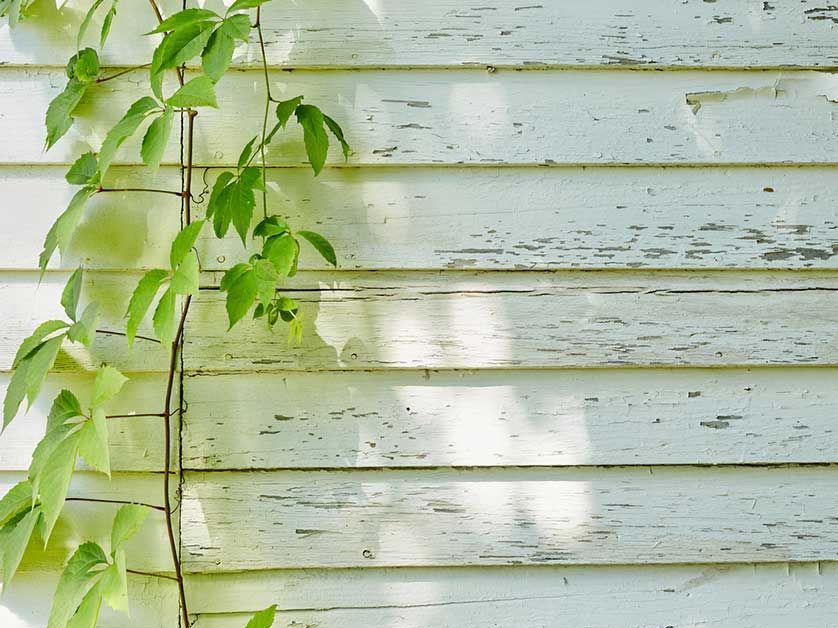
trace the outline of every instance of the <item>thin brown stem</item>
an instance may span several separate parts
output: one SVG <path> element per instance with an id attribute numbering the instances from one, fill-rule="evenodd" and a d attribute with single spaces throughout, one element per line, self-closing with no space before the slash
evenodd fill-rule
<path id="1" fill-rule="evenodd" d="M 118 419 L 139 418 L 156 417 L 161 418 L 165 418 L 165 413 L 135 413 L 133 414 L 120 414 L 106 415 L 105 419 Z"/>
<path id="2" fill-rule="evenodd" d="M 98 334 L 118 336 L 126 336 L 128 335 L 124 332 L 115 331 L 111 330 L 97 329 L 96 332 Z M 158 339 L 147 336 L 135 335 L 135 339 L 138 339 L 148 341 L 159 344 L 161 343 Z"/>
<path id="3" fill-rule="evenodd" d="M 260 45 L 262 63 L 266 94 L 260 148 L 260 152 L 262 176 L 262 187 L 263 215 L 266 219 L 268 214 L 267 207 L 266 164 L 266 156 L 265 152 L 267 132 L 267 126 L 270 106 L 272 99 L 264 39 L 261 23 L 261 7 L 257 7 L 255 27 L 257 31 Z"/>
<path id="4" fill-rule="evenodd" d="M 129 68 L 125 69 L 114 74 L 105 77 L 101 77 L 96 80 L 96 83 L 103 83 L 120 77 L 137 70 L 144 69 L 148 68 L 152 64 L 149 63 Z"/>
<path id="5" fill-rule="evenodd" d="M 156 1 L 157 0 L 149 0 L 151 7 L 154 12 L 157 19 L 159 23 L 162 23 L 164 19 L 161 11 Z M 176 68 L 179 83 L 182 87 L 184 83 L 184 76 L 182 68 Z"/>
<path id="6" fill-rule="evenodd" d="M 177 577 L 162 574 L 131 569 L 126 569 L 126 572 L 131 574 L 149 577 L 159 578 L 177 581 Z"/>
<path id="7" fill-rule="evenodd" d="M 169 190 L 149 188 L 107 188 L 99 187 L 97 190 L 98 193 L 130 192 L 140 192 L 164 194 L 182 197 L 185 192 L 174 190 Z"/>
<path id="8" fill-rule="evenodd" d="M 95 498 L 79 497 L 67 497 L 65 501 L 112 504 L 131 505 L 137 505 L 162 512 L 166 512 L 164 507 L 147 503 L 122 500 L 116 500 Z"/>

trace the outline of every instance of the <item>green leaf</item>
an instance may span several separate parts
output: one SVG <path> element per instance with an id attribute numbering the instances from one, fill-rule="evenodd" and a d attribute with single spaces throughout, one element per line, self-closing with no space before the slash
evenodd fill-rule
<path id="1" fill-rule="evenodd" d="M 150 511 L 148 507 L 135 504 L 126 504 L 119 509 L 115 517 L 111 533 L 111 551 L 115 552 L 121 549 L 125 543 L 139 531 L 143 525 Z"/>
<path id="2" fill-rule="evenodd" d="M 97 407 L 107 402 L 117 395 L 124 385 L 129 379 L 116 369 L 111 366 L 106 365 L 99 368 L 97 372 L 93 387 L 91 402 L 91 407 Z"/>
<path id="3" fill-rule="evenodd" d="M 279 102 L 276 109 L 276 114 L 279 126 L 284 128 L 291 116 L 303 100 L 304 96 L 300 95 L 291 99 Z"/>
<path id="4" fill-rule="evenodd" d="M 91 302 L 86 307 L 82 314 L 81 318 L 68 329 L 67 334 L 67 338 L 72 342 L 80 343 L 89 348 L 95 336 L 97 319 L 98 319 L 98 302 Z"/>
<path id="5" fill-rule="evenodd" d="M 65 176 L 67 182 L 74 185 L 85 185 L 98 183 L 98 161 L 95 153 L 89 152 L 80 156 L 69 170 Z"/>
<path id="6" fill-rule="evenodd" d="M 270 0 L 237 0 L 228 8 L 228 13 L 231 13 L 235 11 L 244 10 L 255 8 L 260 6 Z"/>
<path id="7" fill-rule="evenodd" d="M 133 135 L 141 124 L 151 112 L 160 108 L 156 100 L 147 96 L 135 101 L 122 118 L 107 134 L 100 151 L 99 158 L 100 176 L 104 177 L 117 151 L 124 141 Z"/>
<path id="8" fill-rule="evenodd" d="M 26 374 L 26 393 L 29 406 L 34 402 L 50 369 L 53 367 L 64 339 L 64 335 L 61 335 L 46 341 L 33 351 L 30 357 L 28 358 L 29 364 Z"/>
<path id="9" fill-rule="evenodd" d="M 225 273 L 220 284 L 220 289 L 227 293 L 226 308 L 231 328 L 246 315 L 256 299 L 259 287 L 255 273 L 249 264 L 238 264 Z"/>
<path id="10" fill-rule="evenodd" d="M 341 145 L 343 155 L 345 160 L 348 159 L 351 150 L 349 145 L 345 139 L 344 134 L 339 124 L 334 119 L 323 113 L 323 117 L 326 125 L 339 142 Z"/>
<path id="11" fill-rule="evenodd" d="M 29 356 L 35 348 L 42 344 L 45 338 L 57 331 L 67 328 L 69 326 L 66 322 L 58 320 L 49 320 L 39 325 L 30 336 L 25 339 L 21 344 L 18 349 L 12 364 L 13 369 L 17 368 L 23 359 Z"/>
<path id="12" fill-rule="evenodd" d="M 201 53 L 208 41 L 216 24 L 212 21 L 199 21 L 181 27 L 168 33 L 155 51 L 152 62 L 151 71 L 152 75 L 167 69 L 174 68 L 185 63 Z"/>
<path id="13" fill-rule="evenodd" d="M 132 346 L 140 325 L 162 284 L 169 275 L 165 270 L 155 269 L 147 272 L 140 280 L 130 300 L 126 314 L 128 318 L 126 334 L 128 339 L 129 346 Z"/>
<path id="14" fill-rule="evenodd" d="M 95 628 L 98 622 L 100 612 L 103 598 L 103 587 L 105 575 L 111 567 L 108 567 L 84 596 L 78 608 L 67 625 L 67 628 Z"/>
<path id="15" fill-rule="evenodd" d="M 80 403 L 76 396 L 69 390 L 64 389 L 55 397 L 48 416 L 47 425 L 47 433 L 62 426 L 72 419 L 83 416 L 83 411 Z"/>
<path id="16" fill-rule="evenodd" d="M 237 164 L 237 169 L 240 170 L 248 163 L 253 154 L 253 147 L 259 136 L 254 136 L 246 145 L 243 149 L 239 157 Z"/>
<path id="17" fill-rule="evenodd" d="M 264 245 L 262 256 L 270 260 L 280 276 L 287 277 L 291 274 L 295 260 L 299 253 L 299 243 L 293 237 L 286 233 L 286 234 L 269 238 Z"/>
<path id="18" fill-rule="evenodd" d="M 153 326 L 156 334 L 161 343 L 165 346 L 172 344 L 176 331 L 175 311 L 176 301 L 176 295 L 170 286 L 163 294 L 158 304 L 153 317 Z"/>
<path id="19" fill-rule="evenodd" d="M 13 528 L 3 534 L 0 546 L 0 553 L 2 553 L 3 571 L 3 583 L 4 591 L 9 586 L 18 567 L 34 530 L 36 524 L 41 515 L 40 507 L 35 507 L 22 517 Z"/>
<path id="20" fill-rule="evenodd" d="M 255 198 L 253 187 L 248 185 L 249 181 L 242 177 L 237 182 L 232 185 L 227 199 L 233 224 L 237 232 L 240 236 L 244 245 L 252 221 L 253 213 L 255 206 Z"/>
<path id="21" fill-rule="evenodd" d="M 219 15 L 211 10 L 194 8 L 189 8 L 174 14 L 160 23 L 154 30 L 146 34 L 153 34 L 176 30 L 199 23 L 205 22 L 209 20 L 220 19 Z"/>
<path id="22" fill-rule="evenodd" d="M 92 83 L 99 77 L 100 65 L 98 55 L 94 49 L 90 48 L 85 48 L 72 57 L 68 63 L 67 69 L 68 77 L 76 79 L 82 83 Z"/>
<path id="23" fill-rule="evenodd" d="M 161 43 L 154 51 L 152 56 L 152 60 L 149 72 L 149 78 L 151 89 L 157 99 L 164 100 L 163 91 L 163 82 L 165 74 L 165 70 L 161 68 L 163 56 L 165 51 Z"/>
<path id="24" fill-rule="evenodd" d="M 322 112 L 316 107 L 309 105 L 299 105 L 295 111 L 298 122 L 303 128 L 304 134 L 304 142 L 309 161 L 315 174 L 319 174 L 324 166 L 328 152 L 329 140 L 324 128 L 324 120 Z"/>
<path id="25" fill-rule="evenodd" d="M 92 417 L 83 423 L 79 431 L 79 453 L 90 466 L 110 477 L 109 434 L 106 416 L 103 408 L 95 408 L 92 413 Z"/>
<path id="26" fill-rule="evenodd" d="M 57 247 L 62 253 L 66 251 L 79 223 L 86 203 L 96 190 L 90 187 L 84 187 L 76 193 L 66 209 L 58 218 L 49 231 L 45 239 L 44 246 L 39 258 L 39 267 L 43 273 Z"/>
<path id="27" fill-rule="evenodd" d="M 210 37 L 206 47 L 202 54 L 202 65 L 204 73 L 213 81 L 217 81 L 221 79 L 229 66 L 232 60 L 235 48 L 235 40 L 222 28 L 218 28 Z"/>
<path id="28" fill-rule="evenodd" d="M 222 194 L 230 182 L 235 178 L 233 173 L 225 171 L 218 176 L 213 186 L 213 189 L 207 206 L 206 217 L 211 218 L 217 214 L 222 205 Z"/>
<path id="29" fill-rule="evenodd" d="M 187 295 L 193 295 L 197 293 L 199 288 L 199 261 L 197 255 L 193 250 L 189 252 L 175 272 L 171 281 L 170 290 L 176 294 Z"/>
<path id="30" fill-rule="evenodd" d="M 99 7 L 103 4 L 104 0 L 95 0 L 95 1 L 87 12 L 79 28 L 77 38 L 76 47 L 80 49 L 85 35 L 91 23 L 95 13 Z"/>
<path id="31" fill-rule="evenodd" d="M 141 156 L 144 162 L 152 172 L 156 172 L 163 157 L 164 152 L 168 144 L 173 125 L 174 112 L 170 106 L 150 124 L 143 139 L 141 149 Z"/>
<path id="32" fill-rule="evenodd" d="M 245 14 L 237 14 L 226 18 L 219 29 L 230 37 L 244 41 L 249 40 L 251 27 L 250 18 Z"/>
<path id="33" fill-rule="evenodd" d="M 113 0 L 112 4 L 105 16 L 102 26 L 100 36 L 100 48 L 104 47 L 105 44 L 109 35 L 113 20 L 116 16 L 119 0 Z"/>
<path id="34" fill-rule="evenodd" d="M 179 266 L 186 256 L 193 248 L 198 237 L 205 223 L 205 220 L 199 220 L 189 224 L 180 231 L 173 242 L 171 249 L 170 258 L 171 268 L 174 270 Z"/>
<path id="35" fill-rule="evenodd" d="M 288 233 L 289 229 L 288 224 L 279 216 L 273 215 L 263 219 L 263 220 L 258 223 L 253 232 L 254 237 L 268 237 Z"/>
<path id="36" fill-rule="evenodd" d="M 26 384 L 27 372 L 30 364 L 29 360 L 24 360 L 17 368 L 13 374 L 10 382 L 8 386 L 4 400 L 4 414 L 3 431 L 8 426 L 15 417 L 26 394 Z"/>
<path id="37" fill-rule="evenodd" d="M 69 560 L 58 582 L 48 623 L 48 628 L 65 628 L 99 575 L 101 566 L 107 564 L 107 557 L 101 547 L 95 543 L 89 542 L 81 545 Z"/>
<path id="38" fill-rule="evenodd" d="M 280 277 L 274 266 L 269 260 L 263 259 L 258 259 L 253 266 L 253 270 L 257 283 L 257 296 L 261 304 L 265 307 L 273 300 L 276 292 L 276 284 Z"/>
<path id="39" fill-rule="evenodd" d="M 173 94 L 166 102 L 170 106 L 187 108 L 194 107 L 207 106 L 217 108 L 218 106 L 214 89 L 214 84 L 211 78 L 207 76 L 200 76 L 190 80 Z"/>
<path id="40" fill-rule="evenodd" d="M 269 607 L 254 614 L 248 623 L 245 628 L 272 628 L 275 622 L 276 604 Z"/>
<path id="41" fill-rule="evenodd" d="M 329 241 L 321 235 L 315 232 L 303 230 L 297 232 L 298 235 L 306 239 L 320 254 L 325 260 L 333 266 L 337 267 L 337 262 L 335 250 Z"/>
<path id="42" fill-rule="evenodd" d="M 60 302 L 65 312 L 70 319 L 76 321 L 78 302 L 80 297 L 83 280 L 83 268 L 79 266 L 71 275 L 63 291 Z"/>
<path id="43" fill-rule="evenodd" d="M 22 512 L 30 508 L 32 503 L 32 487 L 29 480 L 23 480 L 11 488 L 0 500 L 0 526 L 2 526 Z"/>
<path id="44" fill-rule="evenodd" d="M 52 100 L 47 110 L 45 122 L 47 131 L 46 147 L 47 151 L 70 129 L 74 121 L 72 114 L 82 99 L 89 85 L 72 77 L 64 89 L 56 98 Z"/>
<path id="45" fill-rule="evenodd" d="M 127 583 L 126 559 L 124 550 L 112 551 L 114 561 L 103 573 L 101 583 L 103 599 L 108 605 L 115 610 L 128 613 L 129 609 Z"/>
<path id="46" fill-rule="evenodd" d="M 79 445 L 79 432 L 73 432 L 64 438 L 54 449 L 51 453 L 39 476 L 39 490 L 42 509 L 44 517 L 44 543 L 46 548 L 51 533 L 63 507 L 66 498 L 76 461 Z"/>
<path id="47" fill-rule="evenodd" d="M 28 476 L 32 487 L 33 497 L 33 506 L 40 494 L 40 488 L 45 469 L 51 464 L 51 458 L 56 449 L 69 435 L 77 430 L 78 422 L 69 421 L 57 425 L 48 430 L 36 447 L 33 453 L 28 472 Z"/>

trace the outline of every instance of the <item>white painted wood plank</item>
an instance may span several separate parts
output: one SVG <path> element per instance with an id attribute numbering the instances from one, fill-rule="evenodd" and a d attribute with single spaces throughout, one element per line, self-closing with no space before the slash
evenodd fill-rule
<path id="1" fill-rule="evenodd" d="M 307 101 L 320 105 L 343 125 L 355 152 L 348 164 L 599 164 L 659 164 L 837 163 L 833 99 L 838 99 L 835 76 L 817 72 L 653 72 L 549 71 L 541 72 L 421 71 L 386 71 L 272 72 L 271 79 L 277 98 L 306 94 Z M 62 89 L 66 79 L 60 71 L 33 71 L 9 68 L 0 71 L 2 117 L 0 132 L 14 140 L 0 146 L 0 163 L 66 163 L 85 150 L 98 149 L 107 129 L 145 89 L 145 78 L 109 82 L 91 92 L 74 128 L 47 154 L 42 153 L 43 115 L 50 100 Z M 203 165 L 234 164 L 246 142 L 261 129 L 261 113 L 252 103 L 264 97 L 260 72 L 233 72 L 218 85 L 220 110 L 202 111 L 196 120 L 196 163 Z M 300 130 L 296 128 L 277 137 L 268 154 L 271 163 L 297 166 L 305 161 Z M 138 163 L 138 140 L 131 140 L 118 152 L 118 162 Z M 175 142 L 166 153 L 164 163 L 179 163 Z M 332 164 L 344 164 L 339 150 L 333 151 Z"/>
<path id="2" fill-rule="evenodd" d="M 679 566 L 540 567 L 428 569 L 296 570 L 191 577 L 189 594 L 194 609 L 203 613 L 257 610 L 276 602 L 280 607 L 276 626 L 293 627 L 344 628 L 348 626 L 378 626 L 389 628 L 473 628 L 520 625 L 530 628 L 612 628 L 616 626 L 647 628 L 674 626 L 681 628 L 782 628 L 797 623 L 813 628 L 833 627 L 836 607 L 831 594 L 838 577 L 834 564 L 794 564 Z M 247 621 L 243 616 L 201 615 L 197 628 L 239 628 Z"/>
<path id="3" fill-rule="evenodd" d="M 184 384 L 189 406 L 184 422 L 183 466 L 192 469 L 336 468 L 444 466 L 790 463 L 837 462 L 838 436 L 834 420 L 836 373 L 830 369 L 799 369 L 723 370 L 627 370 L 467 372 L 257 373 L 186 377 Z"/>
<path id="4" fill-rule="evenodd" d="M 81 223 L 64 259 L 53 258 L 51 267 L 75 268 L 80 263 L 89 268 L 126 269 L 168 267 L 170 243 L 180 228 L 180 199 L 173 196 L 143 193 L 104 193 L 93 196 L 88 203 Z M 65 167 L 0 167 L 0 187 L 3 191 L 7 211 L 0 212 L 0 269 L 36 269 L 46 233 L 79 188 L 64 181 Z M 164 168 L 155 176 L 144 169 L 112 168 L 106 181 L 106 188 L 143 187 L 180 190 L 180 171 L 174 168 Z"/>
<path id="5" fill-rule="evenodd" d="M 79 545 L 86 541 L 95 541 L 107 550 L 114 516 L 120 505 L 79 502 L 67 502 L 50 540 L 49 547 L 45 550 L 41 542 L 33 541 L 28 548 L 21 565 L 22 571 L 51 571 L 64 564 Z M 101 499 L 136 501 L 154 504 L 162 504 L 162 474 L 114 474 L 110 482 L 104 474 L 76 471 L 69 492 L 69 497 L 90 497 Z M 154 572 L 172 572 L 171 561 L 166 541 L 165 520 L 162 513 L 155 511 L 150 513 L 142 529 L 126 545 L 128 568 Z M 26 472 L 0 471 L 0 494 L 5 494 L 13 486 L 26 478 Z"/>
<path id="6" fill-rule="evenodd" d="M 507 368 L 633 366 L 693 366 L 834 365 L 838 360 L 838 315 L 832 306 L 838 278 L 823 273 L 464 273 L 443 274 L 421 273 L 312 274 L 298 278 L 293 285 L 302 292 L 286 292 L 299 300 L 306 325 L 302 346 L 289 347 L 284 329 L 269 330 L 263 321 L 243 321 L 228 335 L 224 293 L 207 291 L 195 299 L 186 336 L 185 369 L 194 371 L 382 369 Z"/>
<path id="7" fill-rule="evenodd" d="M 398 168 L 330 169 L 315 179 L 307 169 L 279 169 L 271 171 L 270 207 L 288 216 L 293 226 L 319 230 L 335 244 L 342 269 L 433 269 L 452 268 L 505 269 L 605 268 L 835 268 L 838 245 L 838 175 L 830 168 L 753 168 L 697 169 L 663 168 L 555 169 L 533 168 Z M 180 202 L 175 197 L 132 193 L 94 195 L 67 257 L 53 260 L 54 267 L 74 268 L 80 262 L 89 268 L 130 269 L 168 266 L 168 245 L 180 226 Z M 64 181 L 64 167 L 0 167 L 0 184 L 14 210 L 0 214 L 0 269 L 35 269 L 45 235 L 76 189 Z M 180 188 L 180 174 L 176 168 L 165 168 L 154 178 L 141 168 L 113 168 L 107 187 Z M 208 229 L 200 244 L 204 269 L 223 269 L 246 256 L 235 233 L 219 242 Z M 326 263 L 307 247 L 302 255 L 302 268 L 323 269 Z M 219 170 L 211 170 L 206 180 L 211 184 Z"/>
<path id="8" fill-rule="evenodd" d="M 141 73 L 126 79 L 107 82 L 90 89 L 74 114 L 75 124 L 62 139 L 48 152 L 44 152 L 46 133 L 44 122 L 47 109 L 52 99 L 62 92 L 68 81 L 63 67 L 59 69 L 35 68 L 0 68 L 0 110 L 4 113 L 0 120 L 0 132 L 7 139 L 0 148 L 0 164 L 72 164 L 82 153 L 99 151 L 108 130 L 122 117 L 133 102 L 150 94 L 147 74 Z M 143 134 L 147 125 L 143 124 L 135 136 L 127 140 L 117 152 L 114 163 L 142 164 L 139 152 Z M 175 130 L 163 158 L 163 164 L 179 164 L 179 133 Z"/>
<path id="9" fill-rule="evenodd" d="M 45 432 L 47 417 L 54 399 L 60 390 L 66 388 L 78 396 L 84 405 L 88 400 L 94 377 L 92 373 L 75 375 L 62 373 L 49 377 L 39 397 L 27 413 L 22 412 L 0 437 L 0 470 L 28 470 L 33 451 Z M 110 446 L 110 460 L 114 471 L 163 471 L 163 423 L 160 417 L 137 417 L 109 420 Z M 132 375 L 116 399 L 107 406 L 108 414 L 158 413 L 162 411 L 166 380 L 164 374 Z M 4 397 L 10 378 L 9 373 L 1 373 L 0 378 L 0 397 Z"/>
<path id="10" fill-rule="evenodd" d="M 717 163 L 838 163 L 838 151 L 833 140 L 838 123 L 832 119 L 836 107 L 828 98 L 838 99 L 838 78 L 821 73 L 593 72 L 562 72 L 394 71 L 390 72 L 300 72 L 271 74 L 277 98 L 305 94 L 307 101 L 319 104 L 342 124 L 355 153 L 349 164 L 463 163 L 477 165 L 505 163 L 582 164 Z M 263 83 L 257 72 L 231 74 L 220 85 L 219 110 L 203 113 L 195 121 L 200 139 L 196 156 L 200 163 L 234 163 L 245 143 L 261 128 L 261 114 L 251 104 L 262 95 Z M 279 135 L 269 152 L 271 162 L 281 164 L 304 162 L 299 130 Z M 332 163 L 342 163 L 340 151 L 333 151 Z"/>
<path id="11" fill-rule="evenodd" d="M 262 472 L 187 473 L 181 519 L 184 556 L 188 571 L 205 572 L 308 567 L 409 566 L 547 564 L 626 564 L 835 560 L 838 555 L 838 537 L 833 505 L 838 496 L 837 467 L 626 467 L 567 469 L 542 469 Z"/>
<path id="12" fill-rule="evenodd" d="M 171 628 L 178 623 L 178 605 L 176 584 L 171 581 L 129 574 L 128 591 L 131 616 L 113 611 L 104 604 L 97 627 L 102 628 Z M 9 589 L 0 600 L 0 623 L 6 628 L 46 628 L 49 616 L 50 604 L 58 581 L 59 571 L 19 572 Z"/>
<path id="13" fill-rule="evenodd" d="M 41 323 L 50 319 L 67 319 L 60 302 L 61 293 L 69 276 L 67 272 L 47 273 L 39 283 L 39 272 L 7 272 L 0 275 L 0 318 L 3 322 L 0 332 L 0 371 L 9 371 L 15 354 L 21 342 Z M 168 367 L 167 351 L 157 342 L 138 339 L 133 348 L 129 351 L 126 339 L 120 336 L 97 334 L 90 351 L 79 344 L 65 343 L 56 363 L 56 370 L 67 371 L 92 370 L 106 362 L 125 372 L 145 372 L 166 371 Z M 140 274 L 91 272 L 86 274 L 85 287 L 82 295 L 85 302 L 94 300 L 100 303 L 99 329 L 125 332 L 124 316 L 129 299 L 139 279 Z"/>
<path id="14" fill-rule="evenodd" d="M 780 0 L 768 3 L 709 3 L 692 0 L 671 5 L 664 3 L 639 4 L 626 0 L 553 2 L 529 5 L 515 0 L 491 0 L 472 7 L 452 0 L 431 0 L 420 5 L 396 0 L 335 2 L 315 0 L 303 3 L 273 3 L 264 8 L 263 17 L 269 63 L 296 67 L 445 66 L 468 64 L 525 67 L 535 65 L 592 66 L 606 65 L 703 67 L 784 66 L 830 67 L 835 64 L 834 14 L 828 5 L 815 6 L 802 0 Z M 41 3 L 39 16 L 15 30 L 0 29 L 0 56 L 9 63 L 45 65 L 64 63 L 75 50 L 73 35 L 90 1 L 67 3 L 59 11 L 49 3 Z M 109 63 L 136 65 L 148 61 L 155 38 L 139 38 L 138 33 L 151 30 L 155 18 L 145 2 L 122 5 L 103 59 Z M 237 54 L 238 64 L 254 66 L 259 58 L 255 43 Z M 166 0 L 160 3 L 167 15 L 180 6 L 180 0 Z M 221 2 L 215 0 L 201 5 L 221 9 Z M 94 21 L 93 33 L 98 33 L 101 16 Z"/>
<path id="15" fill-rule="evenodd" d="M 474 268 L 478 269 L 639 268 L 835 268 L 838 245 L 838 175 L 830 168 L 734 168 L 730 169 L 634 168 L 584 169 L 504 168 L 403 168 L 329 169 L 316 178 L 302 168 L 269 171 L 271 210 L 287 215 L 293 227 L 315 229 L 328 237 L 336 247 L 340 269 L 399 269 Z M 246 255 L 236 233 L 220 242 L 208 231 L 200 246 L 205 269 L 227 268 Z M 326 263 L 307 246 L 300 260 L 303 268 L 324 269 Z M 219 170 L 207 177 L 212 182 Z"/>

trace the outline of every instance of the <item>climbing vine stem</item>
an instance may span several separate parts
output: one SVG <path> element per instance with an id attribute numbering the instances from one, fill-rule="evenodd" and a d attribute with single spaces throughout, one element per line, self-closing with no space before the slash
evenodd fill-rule
<path id="1" fill-rule="evenodd" d="M 80 397 L 70 390 L 62 390 L 51 404 L 46 433 L 35 449 L 27 478 L 0 499 L 0 551 L 5 587 L 16 571 L 32 535 L 39 535 L 46 546 L 66 501 L 118 506 L 107 551 L 96 542 L 83 543 L 73 552 L 56 588 L 48 628 L 94 628 L 103 602 L 118 610 L 126 610 L 127 574 L 158 577 L 176 582 L 178 591 L 181 628 L 191 628 L 192 620 L 185 591 L 183 562 L 176 534 L 175 516 L 184 500 L 181 456 L 173 460 L 173 418 L 184 424 L 184 335 L 193 300 L 201 288 L 201 235 L 210 229 L 216 238 L 226 239 L 231 226 L 244 248 L 245 258 L 225 271 L 220 283 L 230 329 L 249 314 L 273 328 L 280 320 L 288 324 L 289 342 L 302 342 L 303 316 L 296 301 L 280 291 L 297 273 L 302 241 L 310 245 L 331 265 L 338 265 L 334 248 L 324 236 L 309 230 L 294 231 L 283 216 L 271 212 L 267 190 L 267 149 L 294 116 L 302 131 L 307 160 L 316 176 L 325 167 L 331 133 L 347 159 L 350 150 L 339 123 L 297 94 L 280 101 L 272 94 L 263 27 L 263 7 L 271 0 L 234 0 L 223 15 L 196 5 L 164 17 L 156 0 L 148 0 L 158 25 L 150 34 L 159 38 L 150 62 L 103 75 L 98 50 L 81 46 L 98 10 L 104 12 L 98 46 L 104 48 L 119 0 L 94 0 L 79 29 L 77 50 L 66 65 L 67 85 L 50 103 L 46 116 L 46 146 L 49 150 L 71 130 L 81 100 L 102 96 L 97 86 L 147 68 L 149 88 L 107 133 L 98 151 L 80 154 L 66 175 L 67 182 L 79 188 L 47 234 L 38 264 L 43 276 L 57 250 L 64 259 L 89 200 L 99 193 L 152 194 L 181 198 L 181 226 L 169 247 L 169 267 L 145 271 L 127 304 L 125 332 L 98 326 L 100 306 L 93 298 L 83 305 L 82 292 L 90 285 L 81 266 L 71 273 L 59 301 L 68 320 L 54 319 L 42 323 L 22 343 L 14 359 L 3 410 L 3 429 L 16 418 L 25 399 L 32 406 L 65 343 L 83 345 L 97 362 L 93 342 L 96 335 L 125 337 L 130 349 L 139 338 L 135 351 L 148 353 L 155 344 L 166 348 L 167 362 L 163 411 L 106 412 L 106 405 L 118 398 L 127 378 L 109 363 L 97 367 L 91 393 Z M 243 146 L 234 168 L 219 169 L 200 216 L 193 216 L 196 120 L 200 110 L 218 108 L 216 88 L 230 66 L 237 46 L 250 44 L 253 29 L 258 40 L 264 83 L 264 106 L 259 132 Z M 163 419 L 163 505 L 86 496 L 67 496 L 78 457 L 93 470 L 111 475 L 109 423 L 143 417 Z M 144 127 L 139 156 L 152 173 L 166 160 L 176 114 L 181 114 L 180 152 L 181 190 L 141 185 L 127 187 L 107 185 L 111 163 L 123 156 L 130 140 Z M 128 568 L 125 543 L 140 530 L 149 512 L 162 512 L 174 575 Z M 0 4 L 0 15 L 13 25 L 27 16 L 32 0 Z M 254 614 L 246 628 L 269 628 L 274 624 L 275 605 Z M 261 192 L 262 220 L 253 226 L 257 192 Z M 174 71 L 178 85 L 170 95 L 164 76 Z M 153 336 L 138 334 L 149 318 Z M 177 478 L 177 504 L 173 504 L 173 477 Z M 272 104 L 277 122 L 269 126 Z"/>

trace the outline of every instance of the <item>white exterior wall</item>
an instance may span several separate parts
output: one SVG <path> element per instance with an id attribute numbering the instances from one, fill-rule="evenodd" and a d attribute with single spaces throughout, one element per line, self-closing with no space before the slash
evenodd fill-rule
<path id="1" fill-rule="evenodd" d="M 247 612 L 278 603 L 282 628 L 678 627 L 834 628 L 838 579 L 838 439 L 834 422 L 838 405 L 838 219 L 836 113 L 837 8 L 801 0 L 645 2 L 622 0 L 484 0 L 471 6 L 452 0 L 313 0 L 269 5 L 264 17 L 271 77 L 277 95 L 302 94 L 341 121 L 355 152 L 346 165 L 336 158 L 317 180 L 303 167 L 300 137 L 291 133 L 271 151 L 270 201 L 297 226 L 318 229 L 337 245 L 340 267 L 335 272 L 307 254 L 296 282 L 308 325 L 301 348 L 246 321 L 227 337 L 222 300 L 212 289 L 196 298 L 185 345 L 181 546 L 198 628 L 243 627 Z M 85 107 L 72 131 L 50 153 L 43 153 L 43 111 L 64 83 L 62 67 L 74 49 L 74 27 L 89 4 L 77 0 L 13 31 L 0 30 L 0 314 L 0 392 L 7 386 L 13 351 L 37 323 L 55 313 L 68 270 L 85 262 L 110 329 L 117 329 L 140 270 L 165 264 L 180 218 L 177 198 L 108 194 L 91 202 L 70 254 L 38 283 L 37 258 L 43 236 L 72 194 L 62 175 L 77 153 L 98 148 L 106 130 L 146 88 L 143 72 L 98 87 L 109 94 Z M 28 552 L 21 577 L 0 600 L 0 626 L 43 628 L 58 568 L 77 541 L 106 536 L 112 508 L 74 504 L 59 524 L 54 548 Z M 228 166 L 260 125 L 261 76 L 255 47 L 239 49 L 236 70 L 219 85 L 220 110 L 197 117 L 196 162 L 203 166 Z M 90 383 L 89 369 L 106 359 L 133 376 L 118 409 L 148 410 L 162 399 L 167 357 L 155 345 L 102 336 L 92 350 L 63 356 L 46 392 Z M 154 418 L 114 426 L 114 481 L 80 472 L 72 491 L 158 501 L 163 453 Z M 104 627 L 168 628 L 177 624 L 176 594 L 168 581 L 132 577 L 132 619 L 108 614 Z M 124 0 L 103 60 L 116 67 L 146 63 L 154 41 L 135 36 L 155 23 L 146 2 Z M 47 394 L 5 434 L 0 452 L 0 488 L 23 477 L 52 398 Z M 132 568 L 169 571 L 161 520 L 152 519 L 134 545 Z M 248 253 L 232 238 L 200 241 L 206 288 L 216 287 L 222 270 Z M 135 142 L 127 142 L 113 172 L 115 187 L 146 178 Z M 152 187 L 179 186 L 179 149 L 174 141 Z"/>

